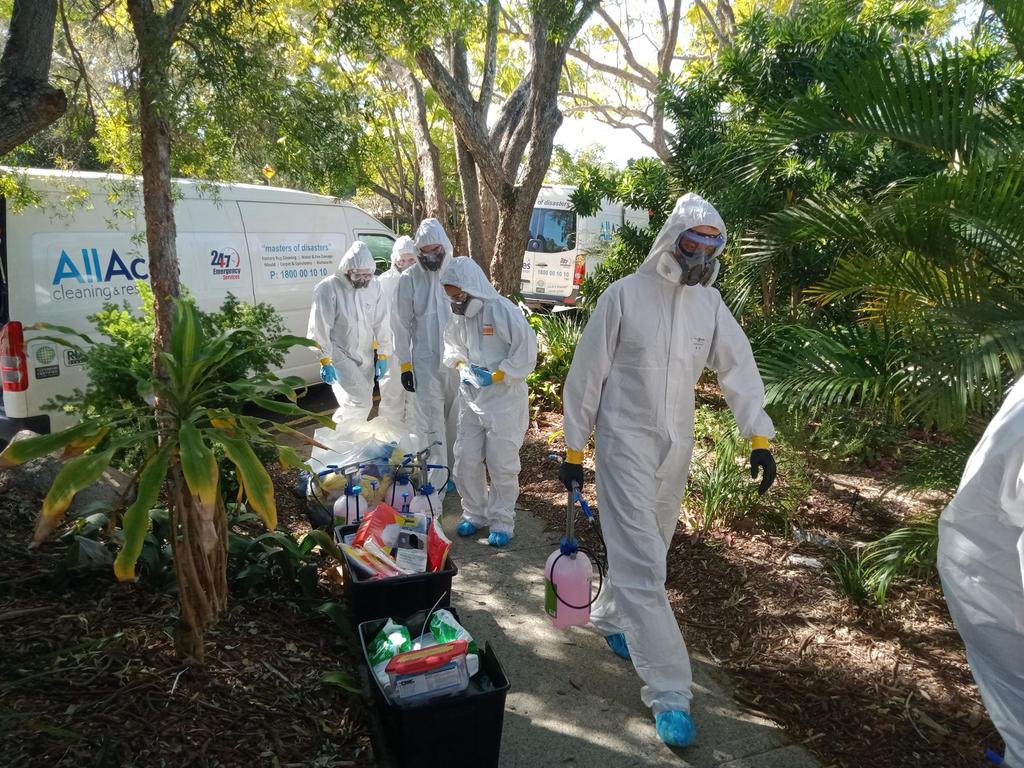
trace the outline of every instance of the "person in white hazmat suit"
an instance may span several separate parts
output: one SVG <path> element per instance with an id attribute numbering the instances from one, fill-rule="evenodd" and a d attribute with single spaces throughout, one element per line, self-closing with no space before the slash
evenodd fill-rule
<path id="1" fill-rule="evenodd" d="M 608 560 L 608 577 L 591 613 L 591 621 L 618 656 L 631 659 L 642 681 L 641 700 L 653 710 L 658 736 L 670 746 L 689 746 L 697 735 L 690 713 L 692 674 L 686 647 L 665 591 L 667 551 L 678 521 L 694 443 L 695 386 L 705 366 L 713 369 L 742 434 L 752 440 L 751 475 L 764 471 L 760 492 L 766 492 L 777 473 L 767 440 L 775 435 L 772 422 L 763 409 L 764 389 L 748 340 L 712 284 L 719 270 L 718 257 L 726 241 L 726 228 L 718 212 L 698 195 L 688 194 L 679 199 L 639 271 L 612 284 L 600 298 L 578 344 L 563 391 L 566 456 L 558 475 L 568 489 L 583 485 L 582 457 L 595 426 L 597 499 Z"/>
<path id="2" fill-rule="evenodd" d="M 489 526 L 488 544 L 497 547 L 507 546 L 514 533 L 515 505 L 519 495 L 520 449 L 529 423 L 529 394 L 525 378 L 535 369 L 537 354 L 536 335 L 519 308 L 496 291 L 477 264 L 469 257 L 454 258 L 440 278 L 451 303 L 454 316 L 446 330 L 444 363 L 460 372 L 458 429 L 454 449 L 454 477 L 462 498 L 464 512 L 456 531 L 462 536 L 470 536 L 482 527 Z"/>
<path id="3" fill-rule="evenodd" d="M 386 374 L 388 362 L 385 352 L 391 345 L 391 331 L 381 290 L 374 277 L 374 260 L 367 245 L 357 239 L 342 257 L 335 274 L 319 282 L 314 289 L 307 335 L 318 343 L 321 354 L 321 380 L 330 385 L 338 403 L 333 419 L 336 425 L 346 421 L 366 421 L 372 407 L 374 377 Z M 382 350 L 375 364 L 373 351 L 378 347 Z"/>
<path id="4" fill-rule="evenodd" d="M 1005 742 L 1004 766 L 1024 768 L 1024 378 L 1014 385 L 970 457 L 957 492 L 939 519 L 938 567 L 945 596 L 952 617 L 966 647 L 969 665 L 990 717 Z"/>
<path id="5" fill-rule="evenodd" d="M 434 218 L 422 220 L 415 237 L 417 263 L 408 268 L 399 279 L 392 322 L 395 353 L 400 369 L 400 381 L 407 392 L 415 392 L 416 433 L 426 446 L 440 443 L 431 450 L 432 463 L 451 467 L 453 463 L 452 449 L 458 410 L 454 407 L 459 381 L 457 373 L 442 364 L 444 332 L 452 316 L 450 302 L 440 283 L 440 275 L 453 258 L 453 247 L 440 222 Z M 431 474 L 431 482 L 435 484 L 439 474 Z"/>
<path id="6" fill-rule="evenodd" d="M 415 427 L 414 394 L 405 390 L 400 381 L 400 371 L 396 368 L 390 368 L 379 381 L 380 396 L 379 415 L 392 423 L 410 427 Z M 387 308 L 389 325 L 395 313 L 395 301 L 399 281 L 403 273 L 416 262 L 416 252 L 414 240 L 408 236 L 399 236 L 395 242 L 391 254 L 391 267 L 377 278 Z"/>

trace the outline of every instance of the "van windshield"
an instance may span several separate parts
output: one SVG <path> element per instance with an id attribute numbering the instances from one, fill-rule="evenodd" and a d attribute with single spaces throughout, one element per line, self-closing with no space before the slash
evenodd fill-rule
<path id="1" fill-rule="evenodd" d="M 573 211 L 534 208 L 532 213 L 526 250 L 531 252 L 550 253 L 559 253 L 574 249 L 576 245 L 576 215 Z"/>

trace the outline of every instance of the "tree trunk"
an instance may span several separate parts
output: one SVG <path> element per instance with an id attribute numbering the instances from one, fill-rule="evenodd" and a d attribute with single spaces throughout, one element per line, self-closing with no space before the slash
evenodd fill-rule
<path id="1" fill-rule="evenodd" d="M 481 221 L 483 238 L 483 252 L 481 264 L 487 274 L 489 274 L 493 260 L 497 238 L 498 222 L 498 209 L 497 202 L 494 196 L 486 186 L 480 185 L 480 194 L 482 217 Z"/>
<path id="2" fill-rule="evenodd" d="M 768 264 L 761 270 L 762 308 L 766 319 L 770 319 L 774 313 L 775 307 L 775 290 L 772 265 Z"/>
<path id="3" fill-rule="evenodd" d="M 170 135 L 165 117 L 172 45 L 193 0 L 177 0 L 166 14 L 156 14 L 151 0 L 128 0 L 127 6 L 138 43 L 139 68 L 141 143 L 143 166 L 143 190 L 150 278 L 154 300 L 155 324 L 153 347 L 153 371 L 157 380 L 167 377 L 157 353 L 170 349 L 172 319 L 180 288 L 170 164 Z M 213 544 L 202 545 L 212 540 L 199 530 L 212 522 L 202 520 L 198 505 L 189 492 L 179 466 L 173 466 L 167 486 L 171 501 L 171 536 L 181 615 L 174 640 L 178 657 L 202 665 L 205 633 L 227 604 L 227 543 L 226 514 L 219 496 L 212 524 L 216 535 Z M 178 427 L 158 400 L 155 404 L 161 443 Z"/>
<path id="4" fill-rule="evenodd" d="M 417 77 L 407 68 L 392 58 L 386 63 L 390 72 L 401 84 L 412 113 L 412 131 L 417 153 L 417 161 L 424 194 L 424 217 L 435 217 L 447 227 L 447 213 L 444 193 L 439 151 L 431 136 L 423 89 Z"/>
<path id="5" fill-rule="evenodd" d="M 200 530 L 203 524 L 196 500 L 189 494 L 180 468 L 176 466 L 172 469 L 170 482 L 172 546 L 176 580 L 179 592 L 180 620 L 175 632 L 175 647 L 178 658 L 200 666 L 204 663 L 204 640 L 207 629 L 215 624 L 220 614 L 227 606 L 228 595 L 227 574 L 227 534 L 226 511 L 219 495 L 213 521 L 216 538 L 216 544 L 207 551 L 201 543 L 210 539 Z"/>
<path id="6" fill-rule="evenodd" d="M 174 311 L 173 303 L 180 293 L 179 265 L 176 250 L 176 227 L 174 217 L 170 168 L 170 134 L 161 106 L 168 87 L 169 41 L 164 42 L 160 31 L 151 28 L 161 26 L 154 18 L 145 34 L 149 39 L 139 38 L 139 68 L 141 143 L 143 169 L 143 189 L 150 281 L 153 290 L 156 324 L 154 338 L 154 352 L 169 349 L 171 325 Z"/>
<path id="7" fill-rule="evenodd" d="M 67 108 L 67 99 L 63 91 L 49 86 L 48 81 L 57 10 L 57 0 L 15 0 L 7 40 L 0 63 L 0 156 L 4 155 L 50 125 L 63 115 Z"/>
<path id="8" fill-rule="evenodd" d="M 463 140 L 456 135 L 456 158 L 464 209 L 464 226 L 468 248 L 468 253 L 486 272 L 485 251 L 482 226 L 482 213 L 480 205 L 480 195 L 481 187 L 475 163 Z"/>
<path id="9" fill-rule="evenodd" d="M 497 234 L 490 274 L 492 282 L 500 293 L 507 296 L 517 294 L 521 289 L 522 267 L 524 252 L 524 233 L 528 231 L 530 218 L 535 197 L 527 197 L 521 190 L 517 190 L 515 199 L 498 206 Z"/>

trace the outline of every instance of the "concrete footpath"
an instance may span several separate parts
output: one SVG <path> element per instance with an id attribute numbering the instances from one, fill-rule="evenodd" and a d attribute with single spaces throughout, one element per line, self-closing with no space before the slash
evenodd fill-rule
<path id="1" fill-rule="evenodd" d="M 490 641 L 512 685 L 506 703 L 500 766 L 504 768 L 530 768 L 573 765 L 618 768 L 657 766 L 682 766 L 728 768 L 817 768 L 820 764 L 805 748 L 792 744 L 777 724 L 747 712 L 732 697 L 730 680 L 705 659 L 693 657 L 695 681 L 694 716 L 698 732 L 697 745 L 685 750 L 669 750 L 656 736 L 652 717 L 638 696 L 641 684 L 630 663 L 615 656 L 598 633 L 589 628 L 554 630 L 543 611 L 543 564 L 557 545 L 558 535 L 545 531 L 543 522 L 526 511 L 517 512 L 516 535 L 509 547 L 499 550 L 486 545 L 486 530 L 465 540 L 454 534 L 461 513 L 457 496 L 452 493 L 445 501 L 444 528 L 453 541 L 453 554 L 460 572 L 453 582 L 452 602 L 469 629 L 479 640 Z"/>

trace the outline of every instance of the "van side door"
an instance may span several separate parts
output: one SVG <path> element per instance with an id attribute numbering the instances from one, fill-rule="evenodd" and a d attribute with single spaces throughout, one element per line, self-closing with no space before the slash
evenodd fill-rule
<path id="1" fill-rule="evenodd" d="M 350 242 L 343 205 L 240 201 L 238 205 L 241 212 L 252 269 L 252 276 L 256 301 L 271 304 L 283 318 L 288 333 L 306 338 L 314 286 L 320 281 L 333 275 Z M 309 383 L 319 382 L 319 367 L 316 352 L 310 349 L 294 348 L 287 353 L 281 374 L 299 376 Z"/>

